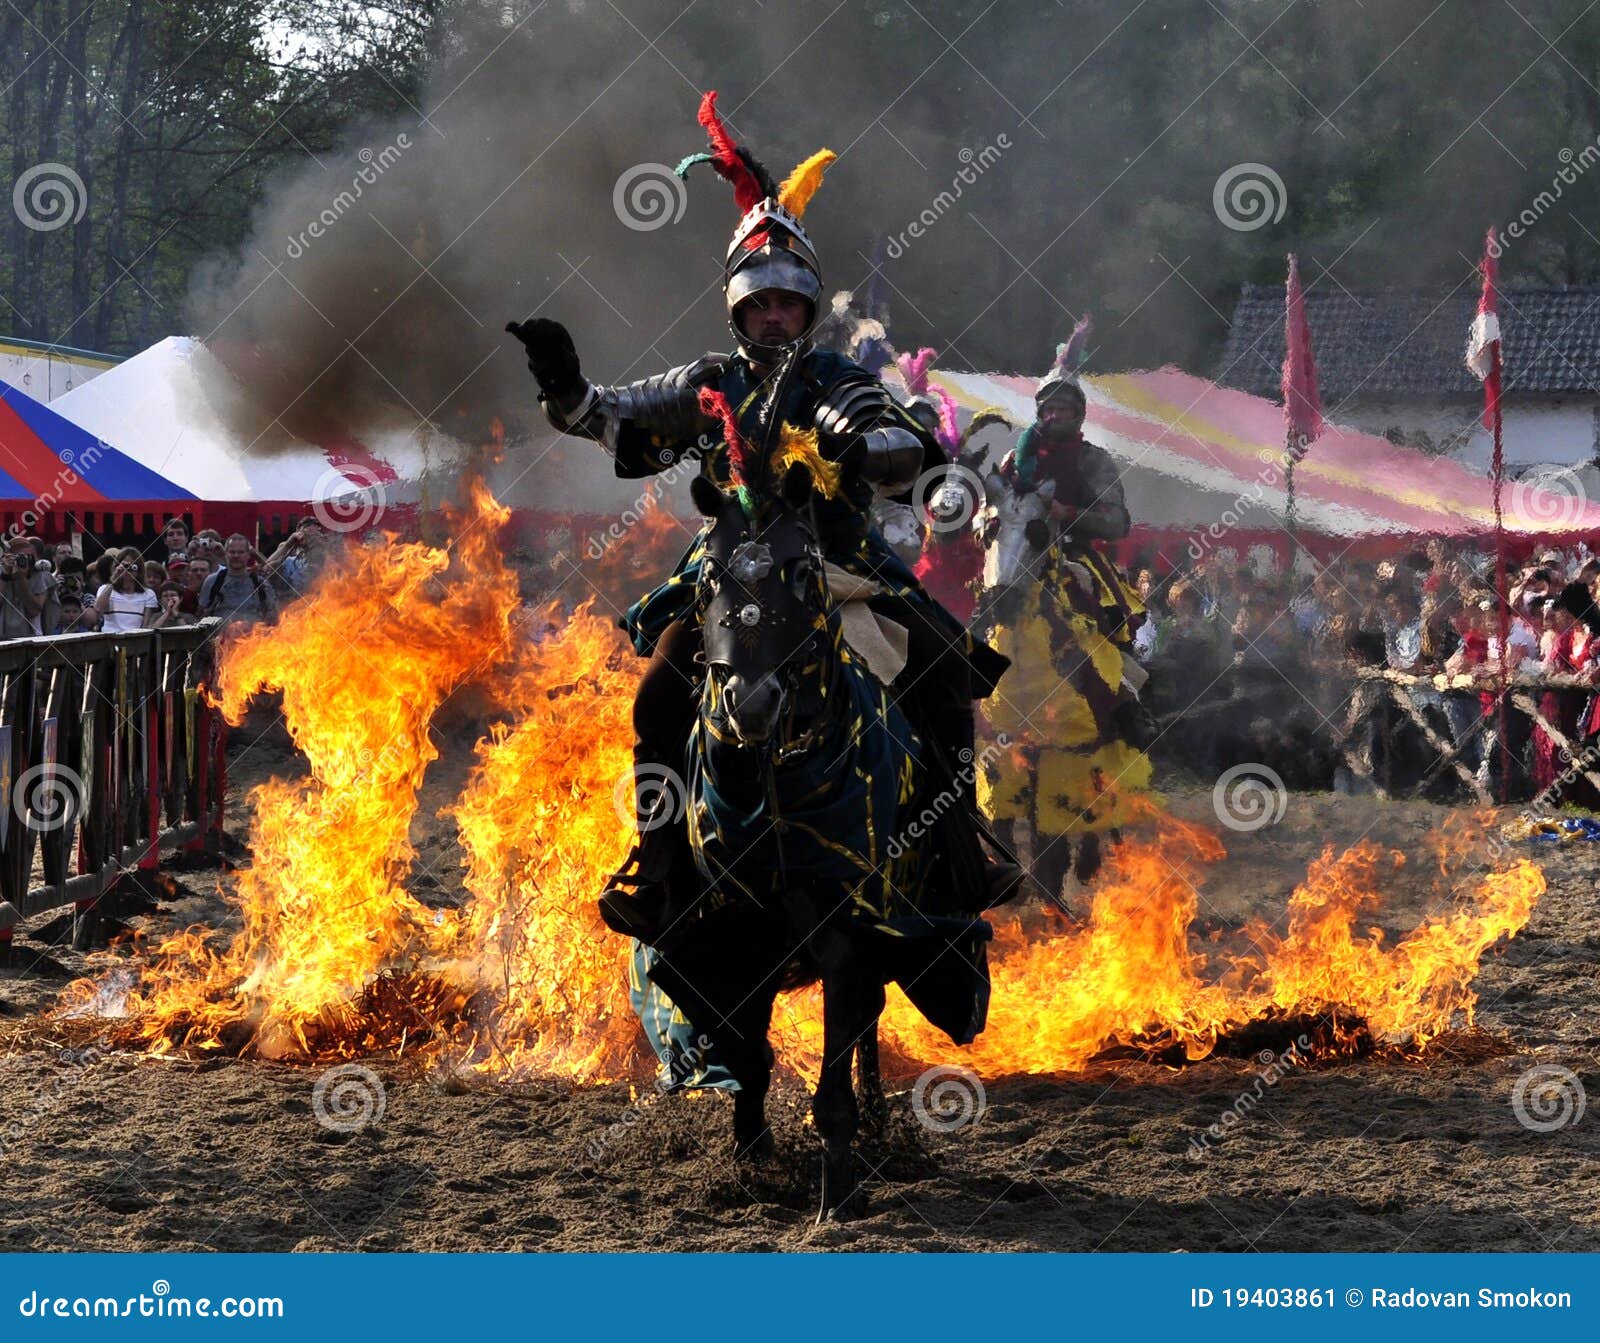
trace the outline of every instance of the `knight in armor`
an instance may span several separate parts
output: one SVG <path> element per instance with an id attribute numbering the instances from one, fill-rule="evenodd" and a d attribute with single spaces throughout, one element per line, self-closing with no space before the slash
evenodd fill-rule
<path id="1" fill-rule="evenodd" d="M 1001 462 L 998 475 L 1019 495 L 1049 496 L 1048 517 L 1029 522 L 1036 558 L 1030 563 L 1038 583 L 1037 620 L 991 608 L 980 615 L 978 626 L 1013 624 L 1001 644 L 1018 663 L 1019 682 L 993 707 L 991 722 L 1015 735 L 1030 730 L 1043 675 L 1059 720 L 1045 732 L 1033 782 L 1035 830 L 1081 840 L 1076 870 L 1086 882 L 1100 865 L 1100 829 L 1116 834 L 1123 796 L 1143 790 L 1150 776 L 1144 748 L 1151 736 L 1147 714 L 1138 698 L 1147 675 L 1132 654 L 1132 639 L 1146 617 L 1141 598 L 1099 546 L 1125 538 L 1132 527 L 1119 472 L 1109 452 L 1083 438 L 1087 400 L 1078 376 L 1089 325 L 1086 317 L 1059 350 L 1053 367 L 1036 387 L 1036 418 Z M 1005 778 L 989 791 L 988 804 L 998 819 L 1014 819 L 1008 810 L 1020 804 L 1019 779 Z M 1047 863 L 1046 890 L 1055 890 L 1059 879 Z M 1067 844 L 1046 845 L 1064 861 Z"/>
<path id="2" fill-rule="evenodd" d="M 1036 385 L 1036 422 L 1025 429 L 1001 466 L 1002 476 L 1033 489 L 1049 481 L 1056 483 L 1051 515 L 1066 546 L 1087 550 L 1090 542 L 1122 540 L 1132 528 L 1120 476 L 1111 454 L 1085 439 L 1082 432 L 1086 411 L 1086 398 L 1078 377 L 1078 364 L 1088 329 L 1086 318 L 1059 352 L 1051 372 Z"/>
<path id="3" fill-rule="evenodd" d="M 814 348 L 812 338 L 821 313 L 822 278 L 816 251 L 802 223 L 803 212 L 835 154 L 819 150 L 779 186 L 745 147 L 735 144 L 717 114 L 714 91 L 703 98 L 699 115 L 712 151 L 685 159 L 678 172 L 704 161 L 732 185 L 741 215 L 726 251 L 722 289 L 735 353 L 711 353 L 661 374 L 622 386 L 597 385 L 585 378 L 568 332 L 556 321 L 539 318 L 507 327 L 525 346 L 544 412 L 555 428 L 602 444 L 621 478 L 649 477 L 692 455 L 719 489 L 730 488 L 728 416 L 744 444 L 765 444 L 781 423 L 815 431 L 822 458 L 840 466 L 838 490 L 814 506 L 825 560 L 876 585 L 872 610 L 907 630 L 907 660 L 890 689 L 961 795 L 971 794 L 960 762 L 973 760 L 973 697 L 990 693 L 1007 660 L 971 637 L 960 622 L 930 598 L 870 521 L 876 493 L 903 493 L 945 459 L 936 439 L 898 405 L 877 378 L 844 356 Z M 664 582 L 632 606 L 621 622 L 639 654 L 649 658 L 634 704 L 635 779 L 666 771 L 682 779 L 688 739 L 696 718 L 701 636 L 694 602 L 703 544 L 697 539 Z M 600 914 L 611 929 L 653 944 L 673 919 L 672 892 L 679 880 L 696 881 L 680 793 L 640 789 L 639 842 L 600 896 Z"/>

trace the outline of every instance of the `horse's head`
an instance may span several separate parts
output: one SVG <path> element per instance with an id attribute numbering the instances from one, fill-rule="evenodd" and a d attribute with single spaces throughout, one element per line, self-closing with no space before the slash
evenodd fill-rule
<path id="1" fill-rule="evenodd" d="M 740 745 L 763 745 L 773 741 L 786 708 L 794 709 L 807 671 L 818 669 L 825 644 L 827 595 L 822 562 L 810 514 L 811 477 L 803 467 L 792 467 L 775 495 L 761 497 L 748 514 L 735 495 L 724 494 L 703 476 L 691 482 L 695 505 L 710 520 L 698 590 L 707 673 L 706 695 L 711 720 L 725 725 Z"/>
<path id="2" fill-rule="evenodd" d="M 1021 487 L 994 472 L 985 483 L 986 504 L 977 522 L 984 549 L 983 587 L 986 606 L 994 621 L 1011 624 L 1019 611 L 1022 597 L 1040 575 L 1043 554 L 1053 540 L 1049 517 L 1056 482 L 1048 481 L 1038 488 Z"/>

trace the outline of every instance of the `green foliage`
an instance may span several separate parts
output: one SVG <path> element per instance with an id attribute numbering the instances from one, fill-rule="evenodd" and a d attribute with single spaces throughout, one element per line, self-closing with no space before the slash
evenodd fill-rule
<path id="1" fill-rule="evenodd" d="M 65 164 L 83 186 L 53 170 L 28 181 L 64 183 L 59 193 L 31 196 L 0 225 L 0 319 L 10 335 L 126 354 L 183 326 L 182 310 L 190 273 L 199 259 L 243 244 L 262 191 L 271 178 L 333 149 L 357 121 L 392 117 L 417 96 L 439 7 L 435 0 L 396 0 L 387 6 L 356 6 L 323 0 L 173 2 L 168 0 L 15 0 L 0 17 L 0 134 L 9 150 L 12 186 L 40 164 Z M 27 218 L 55 227 L 29 228 Z"/>

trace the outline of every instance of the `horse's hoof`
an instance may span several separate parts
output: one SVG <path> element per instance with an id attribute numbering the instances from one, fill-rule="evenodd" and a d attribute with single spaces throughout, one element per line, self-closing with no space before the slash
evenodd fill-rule
<path id="1" fill-rule="evenodd" d="M 776 1152 L 775 1142 L 770 1128 L 765 1128 L 753 1138 L 745 1139 L 735 1136 L 734 1145 L 734 1157 L 736 1161 L 745 1162 L 759 1161 L 771 1158 Z"/>
<path id="2" fill-rule="evenodd" d="M 831 1202 L 825 1196 L 814 1225 L 821 1226 L 840 1224 L 857 1220 L 865 1215 L 867 1210 L 867 1201 L 864 1187 L 858 1183 L 843 1199 Z"/>

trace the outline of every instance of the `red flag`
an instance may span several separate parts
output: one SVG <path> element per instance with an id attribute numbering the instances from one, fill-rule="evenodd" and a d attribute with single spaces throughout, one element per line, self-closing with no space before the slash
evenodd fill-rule
<path id="1" fill-rule="evenodd" d="M 1497 263 L 1493 253 L 1495 233 L 1491 228 L 1486 241 L 1485 253 L 1480 263 L 1483 283 L 1477 314 L 1470 329 L 1466 353 L 1466 363 L 1471 372 L 1484 384 L 1485 395 L 1484 426 L 1492 431 L 1498 414 L 1501 392 L 1501 331 L 1498 316 L 1497 283 Z"/>
<path id="2" fill-rule="evenodd" d="M 1286 313 L 1286 354 L 1282 371 L 1282 390 L 1286 420 L 1288 449 L 1292 460 L 1298 462 L 1304 455 L 1309 445 L 1322 431 L 1324 423 L 1310 334 L 1296 257 L 1291 253 L 1288 258 Z"/>

